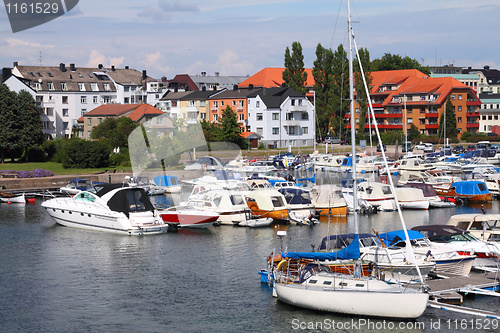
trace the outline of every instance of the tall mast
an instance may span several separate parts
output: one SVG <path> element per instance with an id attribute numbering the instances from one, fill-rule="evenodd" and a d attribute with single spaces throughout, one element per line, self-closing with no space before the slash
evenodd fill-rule
<path id="1" fill-rule="evenodd" d="M 353 64 L 352 43 L 353 35 L 351 18 L 350 5 L 350 0 L 347 1 L 348 11 L 348 23 L 349 45 L 349 50 L 348 54 L 349 62 L 349 82 L 350 98 L 351 130 L 352 168 L 353 190 L 353 199 L 354 219 L 355 233 L 358 234 L 359 230 L 357 212 L 357 186 L 356 163 L 356 150 L 355 127 L 356 121 L 355 116 L 354 95 L 353 72 Z"/>

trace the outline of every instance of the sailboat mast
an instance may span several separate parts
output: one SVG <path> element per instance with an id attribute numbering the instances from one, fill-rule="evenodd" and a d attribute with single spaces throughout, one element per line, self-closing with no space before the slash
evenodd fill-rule
<path id="1" fill-rule="evenodd" d="M 353 35 L 351 17 L 350 4 L 350 0 L 347 1 L 348 13 L 348 23 L 349 45 L 349 49 L 348 53 L 349 59 L 349 86 L 350 96 L 351 132 L 352 164 L 353 193 L 354 224 L 355 228 L 355 233 L 358 234 L 359 230 L 357 212 L 357 186 L 356 163 L 356 151 L 355 126 L 356 122 L 355 115 L 354 94 L 353 73 L 353 63 L 352 44 Z"/>

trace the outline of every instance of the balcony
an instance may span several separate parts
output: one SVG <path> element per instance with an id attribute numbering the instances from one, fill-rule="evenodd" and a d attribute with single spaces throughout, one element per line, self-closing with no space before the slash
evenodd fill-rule
<path id="1" fill-rule="evenodd" d="M 425 124 L 425 129 L 437 129 L 439 128 L 439 124 L 435 123 L 431 123 L 429 124 Z"/>
<path id="2" fill-rule="evenodd" d="M 292 112 L 307 112 L 307 109 L 306 105 L 296 105 L 294 106 L 290 106 L 289 111 Z"/>
<path id="3" fill-rule="evenodd" d="M 185 108 L 185 112 L 190 113 L 190 112 L 197 113 L 199 112 L 199 107 L 195 106 L 188 106 L 186 107 Z"/>
<path id="4" fill-rule="evenodd" d="M 479 128 L 479 123 L 475 122 L 477 123 L 473 123 L 467 122 L 466 127 L 467 128 Z"/>
<path id="5" fill-rule="evenodd" d="M 293 120 L 284 120 L 282 123 L 283 126 L 299 126 L 301 125 L 301 121 L 299 120 L 291 119 Z"/>
<path id="6" fill-rule="evenodd" d="M 479 112 L 468 112 L 470 111 L 466 112 L 466 116 L 469 117 L 479 117 Z"/>

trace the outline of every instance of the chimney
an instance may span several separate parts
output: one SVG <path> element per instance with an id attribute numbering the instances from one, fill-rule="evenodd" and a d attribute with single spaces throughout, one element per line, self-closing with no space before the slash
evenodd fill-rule
<path id="1" fill-rule="evenodd" d="M 253 84 L 249 84 L 249 87 L 248 85 L 249 90 L 253 89 L 254 88 Z"/>
<path id="2" fill-rule="evenodd" d="M 484 68 L 484 70 L 489 71 L 490 67 L 489 65 L 485 65 Z"/>
<path id="3" fill-rule="evenodd" d="M 167 77 L 166 76 L 162 76 L 161 81 L 162 82 L 168 82 Z"/>
<path id="4" fill-rule="evenodd" d="M 219 72 L 215 72 L 215 77 L 219 77 Z"/>
<path id="5" fill-rule="evenodd" d="M 130 66 L 125 66 L 125 70 L 126 68 L 128 71 L 129 67 Z"/>
<path id="6" fill-rule="evenodd" d="M 17 62 L 13 62 L 13 67 L 17 67 L 18 66 L 18 62 L 16 61 Z"/>
<path id="7" fill-rule="evenodd" d="M 142 80 L 145 80 L 147 77 L 146 70 L 143 70 L 142 73 Z"/>
<path id="8" fill-rule="evenodd" d="M 201 76 L 206 76 L 206 72 L 201 72 Z"/>
<path id="9" fill-rule="evenodd" d="M 206 91 L 206 86 L 204 85 L 203 84 L 202 91 Z"/>
<path id="10" fill-rule="evenodd" d="M 98 69 L 103 69 L 103 65 L 102 64 L 98 64 Z"/>
<path id="11" fill-rule="evenodd" d="M 238 85 L 234 84 L 236 85 L 233 85 L 233 91 L 237 91 L 238 89 Z"/>
<path id="12" fill-rule="evenodd" d="M 65 64 L 64 63 L 60 63 L 59 67 L 61 72 L 66 72 Z"/>
<path id="13" fill-rule="evenodd" d="M 115 67 L 113 64 L 111 67 L 112 72 L 113 71 L 115 71 Z"/>

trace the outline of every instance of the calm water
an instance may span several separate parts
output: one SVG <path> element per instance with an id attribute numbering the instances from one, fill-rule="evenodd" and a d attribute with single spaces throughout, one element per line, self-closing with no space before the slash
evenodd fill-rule
<path id="1" fill-rule="evenodd" d="M 132 237 L 85 231 L 56 225 L 43 210 L 39 201 L 33 205 L 1 205 L 0 226 L 0 326 L 2 332 L 296 332 L 300 326 L 310 328 L 318 322 L 325 324 L 324 331 L 337 331 L 328 327 L 333 320 L 344 325 L 355 325 L 341 331 L 374 331 L 420 331 L 427 332 L 448 331 L 461 323 L 455 321 L 475 317 L 450 313 L 440 310 L 428 309 L 423 317 L 415 321 L 406 322 L 374 320 L 365 323 L 379 326 L 355 326 L 359 318 L 338 316 L 328 313 L 320 313 L 292 307 L 277 301 L 267 286 L 261 285 L 257 271 L 265 267 L 265 257 L 280 246 L 275 229 L 250 229 L 228 226 L 213 227 L 204 231 L 181 231 L 158 236 Z M 310 250 L 312 244 L 318 244 L 327 232 L 329 223 L 323 222 L 317 227 L 290 226 L 284 244 L 291 250 Z M 452 214 L 480 210 L 480 208 L 456 208 L 416 212 L 405 211 L 404 216 L 409 227 L 421 224 L 445 223 Z M 396 213 L 386 212 L 360 218 L 360 232 L 371 232 L 372 228 L 379 232 L 401 229 Z M 500 313 L 500 300 L 481 296 L 466 301 L 465 305 L 489 310 Z M 342 220 L 333 219 L 330 228 L 332 233 L 352 232 L 352 216 Z M 400 330 L 390 328 L 389 323 L 405 326 Z M 492 211 L 498 212 L 498 202 L 494 202 Z"/>

